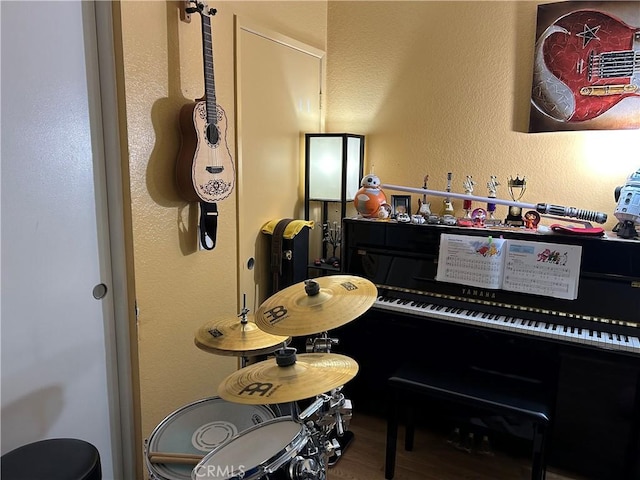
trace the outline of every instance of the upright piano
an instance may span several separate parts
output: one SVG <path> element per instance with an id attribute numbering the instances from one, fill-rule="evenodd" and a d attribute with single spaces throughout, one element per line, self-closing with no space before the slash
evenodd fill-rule
<path id="1" fill-rule="evenodd" d="M 538 384 L 549 391 L 554 409 L 548 456 L 550 464 L 595 479 L 640 480 L 640 241 L 620 239 L 613 234 L 597 237 L 566 234 L 543 234 L 513 228 L 501 230 L 438 225 L 422 225 L 356 218 L 343 220 L 342 272 L 368 278 L 377 286 L 379 295 L 372 308 L 359 318 L 339 329 L 340 350 L 356 359 L 360 366 L 360 373 L 345 389 L 354 402 L 354 413 L 360 409 L 379 412 L 386 399 L 385 381 L 401 363 L 410 362 L 429 368 L 442 368 L 460 364 Z M 581 246 L 577 298 L 561 298 L 496 289 L 479 288 L 436 279 L 442 234 L 500 238 Z"/>

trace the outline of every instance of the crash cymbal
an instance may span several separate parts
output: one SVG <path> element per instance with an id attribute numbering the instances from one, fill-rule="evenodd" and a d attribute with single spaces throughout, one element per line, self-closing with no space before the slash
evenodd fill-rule
<path id="1" fill-rule="evenodd" d="M 324 393 L 343 385 L 354 377 L 358 371 L 358 365 L 356 361 L 343 355 L 328 353 L 317 353 L 299 354 L 292 364 L 288 359 L 283 366 L 280 350 L 275 352 L 277 357 L 253 364 L 236 371 L 221 382 L 218 388 L 218 395 L 227 401 L 244 404 L 274 404 L 298 401 Z M 287 351 L 296 350 L 287 347 Z"/>
<path id="2" fill-rule="evenodd" d="M 290 337 L 270 334 L 258 328 L 255 323 L 253 315 L 245 315 L 245 323 L 238 316 L 220 320 L 213 320 L 203 325 L 196 331 L 194 341 L 197 347 L 207 352 L 227 356 L 257 356 L 270 353 L 289 342 Z"/>
<path id="3" fill-rule="evenodd" d="M 304 281 L 290 286 L 276 293 L 262 303 L 255 315 L 255 320 L 258 327 L 266 332 L 277 335 L 303 336 L 327 331 L 345 324 L 359 317 L 373 305 L 377 296 L 377 289 L 373 283 L 364 278 L 348 275 L 332 275 Z"/>

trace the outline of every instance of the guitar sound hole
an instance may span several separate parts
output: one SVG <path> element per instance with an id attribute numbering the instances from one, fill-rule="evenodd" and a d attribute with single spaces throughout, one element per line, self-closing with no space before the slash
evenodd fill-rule
<path id="1" fill-rule="evenodd" d="M 213 174 L 219 174 L 223 172 L 224 168 L 223 166 L 207 166 L 206 169 L 207 172 Z"/>
<path id="2" fill-rule="evenodd" d="M 207 127 L 206 132 L 207 141 L 208 141 L 210 145 L 214 146 L 218 144 L 220 138 L 219 136 L 219 132 L 217 126 L 213 124 L 209 124 Z"/>

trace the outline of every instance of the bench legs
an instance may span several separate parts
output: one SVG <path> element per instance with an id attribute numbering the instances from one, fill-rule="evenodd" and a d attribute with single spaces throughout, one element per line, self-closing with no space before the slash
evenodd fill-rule
<path id="1" fill-rule="evenodd" d="M 395 471 L 400 404 L 401 396 L 398 389 L 393 389 L 392 397 L 389 402 L 387 410 L 387 430 L 385 464 L 385 479 L 389 480 L 393 479 Z M 534 423 L 534 429 L 532 453 L 532 467 L 531 480 L 545 480 L 546 476 L 546 466 L 545 461 L 546 425 L 539 423 Z M 407 416 L 406 426 L 405 449 L 410 452 L 413 448 L 415 424 L 414 426 L 413 409 L 408 404 L 404 409 Z"/>
<path id="2" fill-rule="evenodd" d="M 406 417 L 405 438 L 405 451 L 412 451 L 413 449 L 415 430 L 414 416 L 414 412 L 413 405 L 406 405 L 405 412 Z"/>
<path id="3" fill-rule="evenodd" d="M 385 479 L 389 480 L 393 479 L 395 468 L 397 442 L 398 426 L 398 419 L 399 415 L 398 410 L 398 404 L 400 400 L 400 396 L 397 390 L 394 389 L 393 391 L 391 400 L 388 405 L 387 412 L 387 430 L 386 447 L 385 470 Z"/>
<path id="4" fill-rule="evenodd" d="M 532 465 L 532 480 L 544 480 L 546 476 L 545 451 L 545 447 L 546 429 L 545 425 L 538 423 L 534 424 L 533 442 Z"/>
<path id="5" fill-rule="evenodd" d="M 390 480 L 394 477 L 397 446 L 397 442 L 399 419 L 399 410 L 398 406 L 400 401 L 400 395 L 398 391 L 394 390 L 392 399 L 388 406 L 387 423 L 386 455 L 385 462 L 385 479 Z M 406 451 L 412 451 L 413 449 L 415 427 L 413 407 L 410 405 L 405 405 L 404 411 L 406 416 L 405 429 L 406 429 L 404 446 Z"/>

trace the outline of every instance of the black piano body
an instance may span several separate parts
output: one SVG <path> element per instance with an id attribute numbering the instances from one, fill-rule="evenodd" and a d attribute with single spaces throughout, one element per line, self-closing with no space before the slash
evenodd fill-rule
<path id="1" fill-rule="evenodd" d="M 499 230 L 436 225 L 421 225 L 353 218 L 343 220 L 343 272 L 368 278 L 377 285 L 379 296 L 374 306 L 361 317 L 337 330 L 341 351 L 355 358 L 360 364 L 360 374 L 344 388 L 354 402 L 354 409 L 384 414 L 386 380 L 401 363 L 410 362 L 430 368 L 448 368 L 453 365 L 465 365 L 508 377 L 515 377 L 536 383 L 550 392 L 554 408 L 548 463 L 596 479 L 640 479 L 640 241 L 573 235 L 545 235 L 518 229 Z M 577 245 L 582 247 L 578 296 L 573 300 L 512 292 L 499 289 L 485 289 L 435 280 L 442 233 Z"/>

